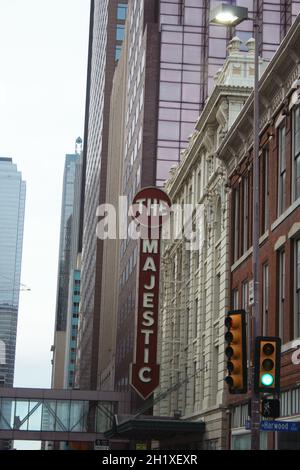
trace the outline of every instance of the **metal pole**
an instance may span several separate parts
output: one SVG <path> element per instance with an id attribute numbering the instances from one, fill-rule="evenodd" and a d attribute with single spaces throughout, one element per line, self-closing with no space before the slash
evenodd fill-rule
<path id="1" fill-rule="evenodd" d="M 259 91 L 258 87 L 259 77 L 259 25 L 257 20 L 254 20 L 255 57 L 254 101 L 254 118 L 253 131 L 254 135 L 253 150 L 253 238 L 253 254 L 252 258 L 253 274 L 254 303 L 252 311 L 252 339 L 251 343 L 252 363 L 251 375 L 252 379 L 251 394 L 251 450 L 260 450 L 260 433 L 259 429 L 260 423 L 260 404 L 259 397 L 254 390 L 254 358 L 255 338 L 259 335 L 260 329 L 260 316 L 259 293 L 259 237 L 260 217 L 259 202 L 260 204 L 259 177 Z"/>

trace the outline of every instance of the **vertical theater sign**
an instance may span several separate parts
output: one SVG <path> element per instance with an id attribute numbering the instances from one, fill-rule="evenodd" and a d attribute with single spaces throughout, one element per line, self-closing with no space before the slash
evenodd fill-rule
<path id="1" fill-rule="evenodd" d="M 140 248 L 138 270 L 138 294 L 136 328 L 135 361 L 131 366 L 131 385 L 143 399 L 147 399 L 159 385 L 159 367 L 157 360 L 158 319 L 159 299 L 160 267 L 160 259 L 162 230 L 169 218 L 170 200 L 166 193 L 156 187 L 149 187 L 141 190 L 134 198 L 132 209 L 132 214 L 138 227 Z"/>

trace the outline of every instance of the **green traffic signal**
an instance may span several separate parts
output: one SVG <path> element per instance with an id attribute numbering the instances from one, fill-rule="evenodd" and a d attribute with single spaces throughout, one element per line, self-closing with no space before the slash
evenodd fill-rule
<path id="1" fill-rule="evenodd" d="M 276 394 L 280 392 L 280 370 L 281 348 L 281 339 L 277 337 L 260 336 L 255 339 L 255 351 L 254 364 L 255 368 L 254 375 L 254 389 L 256 394 L 263 393 Z"/>
<path id="2" fill-rule="evenodd" d="M 268 387 L 272 386 L 274 382 L 274 378 L 272 374 L 266 373 L 261 376 L 261 381 L 262 385 Z"/>

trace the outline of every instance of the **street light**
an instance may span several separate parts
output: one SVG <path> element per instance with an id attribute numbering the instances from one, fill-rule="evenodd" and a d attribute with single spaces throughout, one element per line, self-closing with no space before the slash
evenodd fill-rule
<path id="1" fill-rule="evenodd" d="M 254 88 L 253 94 L 254 98 L 253 140 L 253 230 L 252 234 L 253 242 L 252 268 L 253 272 L 253 292 L 254 300 L 252 313 L 253 319 L 253 328 L 251 336 L 252 369 L 251 378 L 251 450 L 259 450 L 260 444 L 260 435 L 259 431 L 260 419 L 260 410 L 259 395 L 255 392 L 254 369 L 254 360 L 255 340 L 260 331 L 259 286 L 259 221 L 260 217 L 259 212 L 259 99 L 258 92 L 259 70 L 259 48 L 258 50 L 259 25 L 257 18 L 253 18 L 253 24 L 255 44 L 255 65 Z M 211 11 L 210 16 L 210 23 L 230 27 L 235 26 L 243 21 L 248 19 L 248 9 L 244 7 L 239 7 L 228 4 L 221 4 Z"/>
<path id="2" fill-rule="evenodd" d="M 240 7 L 234 6 L 227 4 L 221 4 L 216 7 L 210 12 L 210 18 L 209 20 L 211 24 L 230 26 L 235 26 L 248 18 L 248 9 L 244 7 Z"/>

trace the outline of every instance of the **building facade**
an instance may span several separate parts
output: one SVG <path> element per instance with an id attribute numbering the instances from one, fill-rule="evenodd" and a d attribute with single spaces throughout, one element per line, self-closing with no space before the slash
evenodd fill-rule
<path id="1" fill-rule="evenodd" d="M 66 338 L 65 363 L 64 376 L 64 388 L 74 388 L 75 384 L 76 361 L 77 351 L 77 346 L 79 322 L 80 289 L 80 283 L 81 271 L 78 269 L 71 269 L 69 281 L 68 315 L 67 319 Z"/>
<path id="2" fill-rule="evenodd" d="M 0 334 L 0 341 L 4 352 L 0 366 L 0 386 L 9 387 L 13 387 L 18 310 L 21 274 L 21 268 L 25 206 L 26 186 L 21 174 L 10 158 L 4 158 L 0 157 L 0 218 L 1 222 L 0 241 Z"/>
<path id="3" fill-rule="evenodd" d="M 19 294 L 21 287 L 21 269 L 23 238 L 25 207 L 26 185 L 22 178 L 21 172 L 17 168 L 12 159 L 0 157 L 0 269 L 0 387 L 13 387 L 14 378 L 16 343 L 19 300 Z M 6 427 L 5 419 L 9 422 L 12 407 L 8 404 L 3 407 L 1 421 L 2 427 Z M 0 441 L 0 449 L 10 449 L 10 441 Z"/>
<path id="4" fill-rule="evenodd" d="M 79 384 L 82 389 L 95 389 L 97 385 L 99 349 L 100 313 L 102 276 L 103 248 L 102 240 L 97 239 L 96 230 L 98 220 L 96 215 L 98 206 L 105 202 L 106 190 L 109 121 L 110 99 L 114 71 L 120 54 L 120 50 L 124 34 L 127 1 L 121 0 L 91 0 L 91 9 L 87 87 L 84 148 L 83 155 L 84 181 L 84 204 L 82 248 L 81 302 L 80 343 L 79 347 L 80 355 L 78 378 Z"/>
<path id="5" fill-rule="evenodd" d="M 205 422 L 205 431 L 202 442 L 185 442 L 193 449 L 225 449 L 227 444 L 226 437 L 227 417 L 225 403 L 226 390 L 224 380 L 224 320 L 229 301 L 228 296 L 228 211 L 225 167 L 217 157 L 218 148 L 240 112 L 252 89 L 254 73 L 254 41 L 250 39 L 245 45 L 250 49 L 247 53 L 240 51 L 241 41 L 236 36 L 228 45 L 229 55 L 223 67 L 215 76 L 215 86 L 197 122 L 195 130 L 177 168 L 172 169 L 170 178 L 164 187 L 177 209 L 172 212 L 170 240 L 164 241 L 162 269 L 163 277 L 160 304 L 160 387 L 154 397 L 158 402 L 154 409 L 155 414 L 170 416 L 179 413 L 185 419 L 191 419 Z M 190 238 L 190 231 L 195 232 L 195 238 Z M 185 236 L 181 236 L 184 226 Z"/>
<path id="6" fill-rule="evenodd" d="M 58 283 L 57 292 L 57 299 L 54 338 L 54 342 L 52 347 L 53 353 L 52 384 L 52 388 L 63 388 L 64 384 L 65 352 L 66 346 L 66 337 L 68 308 L 69 286 L 69 281 L 71 266 L 71 248 L 74 202 L 74 190 L 76 165 L 80 159 L 80 154 L 68 154 L 65 158 L 61 216 L 59 251 Z"/>
<path id="7" fill-rule="evenodd" d="M 180 154 L 187 146 L 188 138 L 193 131 L 195 123 L 213 86 L 213 77 L 223 63 L 227 53 L 226 49 L 229 39 L 236 34 L 245 42 L 253 35 L 253 20 L 249 20 L 233 29 L 209 25 L 209 11 L 217 2 L 202 2 L 193 0 L 177 1 L 133 1 L 128 1 L 128 15 L 126 33 L 128 47 L 127 70 L 127 86 L 125 112 L 124 158 L 123 163 L 123 193 L 130 204 L 139 188 L 151 185 L 162 186 L 169 173 L 170 168 L 180 160 Z M 115 385 L 117 390 L 129 390 L 129 367 L 133 360 L 134 334 L 132 326 L 135 322 L 137 273 L 136 268 L 137 254 L 137 244 L 131 240 L 121 240 L 120 249 L 118 318 L 116 350 L 116 364 Z M 294 19 L 299 6 L 298 2 L 289 3 L 288 8 L 278 1 L 271 2 L 254 2 L 250 0 L 236 3 L 240 5 L 249 7 L 249 17 L 257 13 L 260 24 L 260 52 L 267 59 L 273 55 L 286 31 Z"/>
<path id="8" fill-rule="evenodd" d="M 260 81 L 259 89 L 260 101 L 260 148 L 259 152 L 260 196 L 259 286 L 260 328 L 259 334 L 269 336 L 279 336 L 282 342 L 281 393 L 281 421 L 300 421 L 300 397 L 299 380 L 300 376 L 299 355 L 300 336 L 299 319 L 299 289 L 300 183 L 299 137 L 300 133 L 300 102 L 299 98 L 300 84 L 299 52 L 298 47 L 300 35 L 300 18 L 298 17 L 274 57 Z M 251 331 L 251 309 L 249 293 L 252 277 L 252 218 L 253 168 L 252 159 L 253 131 L 251 121 L 253 110 L 253 101 L 249 99 L 238 119 L 223 142 L 218 155 L 227 168 L 228 174 L 230 217 L 229 227 L 230 243 L 230 285 L 231 307 L 245 309 L 247 314 L 248 332 L 250 339 Z M 231 448 L 250 448 L 250 434 L 245 428 L 245 422 L 248 418 L 247 396 L 228 396 L 228 404 L 231 417 Z M 261 448 L 300 449 L 300 433 L 261 433 Z"/>
<path id="9" fill-rule="evenodd" d="M 98 386 L 100 390 L 114 390 L 115 372 L 116 331 L 118 296 L 119 298 L 119 276 L 120 244 L 118 234 L 114 239 L 106 238 L 103 243 L 103 263 L 101 307 L 101 311 L 99 341 L 99 353 Z M 119 197 L 122 195 L 123 179 L 124 135 L 125 108 L 127 69 L 127 42 L 125 38 L 117 67 L 114 76 L 111 96 L 110 109 L 108 155 L 107 174 L 107 186 L 105 202 L 113 207 L 116 214 L 121 210 Z M 117 219 L 116 231 L 119 233 L 121 220 Z"/>

